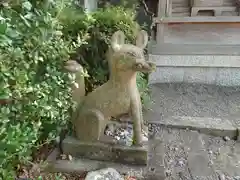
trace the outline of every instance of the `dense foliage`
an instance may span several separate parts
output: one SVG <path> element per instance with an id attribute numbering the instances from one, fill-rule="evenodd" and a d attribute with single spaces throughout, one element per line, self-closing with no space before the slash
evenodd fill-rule
<path id="1" fill-rule="evenodd" d="M 58 134 L 62 127 L 66 127 L 67 121 L 69 118 L 69 109 L 71 106 L 70 85 L 70 81 L 67 74 L 62 71 L 63 63 L 69 59 L 69 54 L 74 52 L 74 50 L 82 44 L 79 37 L 77 43 L 73 43 L 62 38 L 62 33 L 61 26 L 57 18 L 58 13 L 57 4 L 52 8 L 47 9 L 46 4 L 37 3 L 35 5 L 27 0 L 21 3 L 15 4 L 10 4 L 1 9 L 0 20 L 0 89 L 1 108 L 0 117 L 0 138 L 1 142 L 0 151 L 0 173 L 2 179 L 13 179 L 12 175 L 15 162 L 23 161 L 27 161 L 31 154 L 32 148 L 38 144 L 44 139 L 50 140 Z"/>
<path id="2" fill-rule="evenodd" d="M 21 1 L 11 1 L 1 4 L 0 15 L 0 101 L 1 108 L 0 113 L 0 179 L 8 180 L 13 179 L 15 168 L 19 163 L 25 163 L 32 160 L 30 158 L 33 149 L 38 147 L 40 144 L 48 142 L 55 138 L 64 127 L 66 128 L 69 120 L 69 111 L 72 106 L 70 85 L 71 79 L 67 73 L 63 71 L 63 63 L 71 58 L 77 59 L 87 70 L 90 76 L 87 80 L 87 90 L 90 91 L 95 87 L 105 82 L 108 77 L 108 70 L 105 55 L 109 42 L 111 36 L 113 32 L 120 29 L 125 32 L 129 41 L 132 41 L 138 26 L 134 21 L 134 13 L 123 8 L 108 8 L 89 15 L 74 6 L 66 0 L 59 0 L 53 1 L 43 0 Z M 146 97 L 146 81 L 143 75 L 138 77 L 138 84 L 144 97 Z"/>

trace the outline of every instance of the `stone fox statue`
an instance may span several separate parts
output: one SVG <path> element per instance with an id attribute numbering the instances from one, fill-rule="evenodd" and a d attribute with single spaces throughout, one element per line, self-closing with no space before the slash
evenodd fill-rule
<path id="1" fill-rule="evenodd" d="M 125 44 L 125 36 L 123 32 L 117 31 L 112 35 L 111 46 L 107 54 L 110 73 L 109 80 L 104 84 L 85 96 L 84 83 L 83 76 L 81 76 L 82 68 L 77 62 L 71 60 L 67 62 L 65 68 L 69 71 L 76 74 L 76 81 L 79 87 L 75 87 L 73 91 L 74 95 L 74 100 L 78 102 L 78 106 L 72 120 L 77 138 L 82 141 L 87 142 L 95 142 L 99 141 L 106 142 L 110 142 L 114 143 L 111 138 L 104 135 L 104 131 L 107 124 L 111 117 L 116 117 L 125 113 L 129 113 L 133 121 L 133 141 L 134 145 L 142 145 L 142 132 L 143 124 L 142 109 L 140 97 L 136 82 L 136 78 L 137 72 L 151 72 L 155 67 L 154 63 L 146 62 L 144 56 L 144 49 L 148 41 L 148 34 L 144 31 L 140 31 L 137 36 L 136 41 L 136 45 L 129 44 Z"/>

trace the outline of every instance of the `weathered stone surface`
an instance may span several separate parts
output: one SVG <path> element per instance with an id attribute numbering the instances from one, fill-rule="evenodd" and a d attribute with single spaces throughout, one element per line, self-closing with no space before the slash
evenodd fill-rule
<path id="1" fill-rule="evenodd" d="M 94 160 L 110 161 L 117 162 L 132 164 L 145 165 L 147 164 L 147 154 L 148 148 L 146 143 L 145 146 L 141 147 L 133 146 L 130 147 L 126 146 L 114 145 L 110 145 L 102 143 L 88 143 L 82 142 L 72 137 L 67 137 L 63 140 L 62 145 L 62 149 L 64 154 L 69 154 L 75 157 L 77 157 L 82 158 L 82 157 Z"/>
<path id="2" fill-rule="evenodd" d="M 230 140 L 226 141 L 219 137 L 213 137 L 205 135 L 201 135 L 203 136 L 204 143 L 206 148 L 209 153 L 209 157 L 211 161 L 213 164 L 215 170 L 223 173 L 232 178 L 240 175 L 240 145 L 236 141 Z"/>
<path id="3" fill-rule="evenodd" d="M 147 171 L 146 166 L 141 166 L 127 165 L 110 162 L 105 161 L 87 160 L 89 159 L 73 158 L 71 161 L 67 160 L 58 160 L 57 157 L 59 156 L 59 152 L 56 148 L 50 155 L 47 160 L 48 164 L 49 164 L 45 170 L 49 172 L 53 172 L 74 173 L 79 173 L 79 174 L 87 172 L 110 167 L 116 169 L 121 174 L 137 177 L 135 178 L 139 179 L 143 179 Z"/>
<path id="4" fill-rule="evenodd" d="M 151 74 L 149 77 L 149 81 L 151 84 L 158 83 L 164 83 L 179 82 L 183 82 L 184 76 L 184 70 L 179 68 L 171 67 L 157 67 L 156 71 L 152 73 Z"/>
<path id="5" fill-rule="evenodd" d="M 202 139 L 201 134 L 195 131 L 184 130 L 180 130 L 180 137 L 183 145 L 185 149 L 185 153 L 187 157 L 187 159 L 189 170 L 192 176 L 197 178 L 194 179 L 197 179 L 201 177 L 209 177 L 214 175 L 215 174 L 210 163 L 210 160 L 207 153 Z"/>
<path id="6" fill-rule="evenodd" d="M 185 150 L 187 153 L 192 152 L 200 152 L 204 150 L 205 149 L 204 146 L 203 141 L 200 134 L 196 131 L 182 130 L 180 130 L 180 138 L 182 143 L 183 143 Z"/>
<path id="7" fill-rule="evenodd" d="M 205 177 L 209 176 L 213 174 L 213 170 L 210 166 L 209 168 L 209 160 L 207 152 L 203 150 L 204 151 L 195 153 L 193 152 L 189 154 L 188 159 L 188 164 L 190 171 L 190 172 L 192 175 L 193 176 L 205 176 Z"/>
<path id="8" fill-rule="evenodd" d="M 216 78 L 217 68 L 213 68 L 199 67 L 194 67 L 190 68 L 184 68 L 184 80 L 182 80 L 186 83 L 196 83 L 215 84 L 216 80 Z"/>
<path id="9" fill-rule="evenodd" d="M 206 56 L 198 55 L 158 55 L 150 54 L 149 57 L 150 60 L 156 63 L 157 66 L 170 67 L 208 67 L 206 68 L 215 67 L 240 67 L 240 60 L 239 62 L 240 57 L 238 56 L 215 56 L 204 55 Z"/>
<path id="10" fill-rule="evenodd" d="M 204 57 L 205 56 L 210 55 L 215 56 L 219 55 L 223 57 L 230 56 L 239 56 L 240 54 L 238 48 L 239 50 L 239 45 L 235 45 L 231 44 L 227 45 L 217 45 L 216 42 L 212 42 L 212 43 L 208 45 L 198 44 L 194 45 L 186 44 L 184 46 L 181 44 L 170 44 L 166 43 L 156 44 L 152 44 L 150 53 L 159 57 L 162 55 L 174 58 L 175 56 L 184 55 L 182 56 L 189 55 L 196 56 L 196 53 L 197 54 Z M 171 19 L 167 19 L 163 21 L 167 22 L 176 21 L 173 23 L 175 23 L 179 20 L 182 22 L 191 20 L 191 23 L 193 19 L 197 21 L 200 20 L 201 22 L 201 18 L 197 17 L 198 18 L 190 17 L 186 18 L 186 17 L 179 18 L 171 17 Z M 204 18 L 210 22 L 213 20 L 209 16 L 208 19 Z M 195 31 L 192 37 L 196 37 L 196 33 Z M 179 43 L 182 43 L 182 40 L 180 39 Z M 162 24 L 158 24 L 159 27 Z M 188 25 L 192 26 L 192 23 Z M 204 24 L 198 24 L 201 26 Z M 185 39 L 186 39 L 184 36 L 184 40 L 186 43 Z M 164 33 L 164 38 L 166 37 Z M 198 43 L 200 42 L 197 39 Z M 238 16 L 237 18 L 240 20 Z M 231 18 L 233 21 L 232 17 Z M 194 39 L 190 40 L 191 41 Z"/>
<path id="11" fill-rule="evenodd" d="M 220 179 L 219 178 L 218 176 L 215 172 L 215 174 L 208 176 L 193 176 L 193 180 L 222 180 Z"/>
<path id="12" fill-rule="evenodd" d="M 137 177 L 137 179 L 156 180 L 182 180 L 220 180 L 220 176 L 224 176 L 222 180 L 232 179 L 235 180 L 240 176 L 240 143 L 236 143 L 236 141 L 230 140 L 225 140 L 221 137 L 216 137 L 199 133 L 194 131 L 170 128 L 164 127 L 158 124 L 149 124 L 149 133 L 148 158 L 148 166 L 142 166 L 126 165 L 104 161 L 98 161 L 76 158 L 73 157 L 73 161 L 63 160 L 56 160 L 56 155 L 48 160 L 53 165 L 48 167 L 48 171 L 59 172 L 74 172 L 81 173 L 87 171 L 93 171 L 99 169 L 110 167 L 114 168 L 121 174 L 125 174 Z"/>
<path id="13" fill-rule="evenodd" d="M 184 129 L 188 128 L 192 130 L 197 130 L 203 133 L 209 134 L 217 136 L 222 136 L 235 137 L 237 134 L 237 130 L 229 120 L 225 119 L 216 118 L 198 117 L 171 117 L 167 118 L 164 118 L 163 121 L 159 122 L 161 124 L 170 127 L 180 128 Z"/>
<path id="14" fill-rule="evenodd" d="M 239 60 L 240 56 L 198 56 L 194 55 L 194 56 L 185 55 L 180 56 L 172 55 L 150 55 L 149 59 L 157 64 L 157 69 L 154 73 L 150 74 L 149 80 L 150 84 L 161 83 L 192 83 L 207 84 L 225 86 L 240 86 L 240 78 L 239 67 L 240 65 Z"/>
<path id="15" fill-rule="evenodd" d="M 155 84 L 150 87 L 152 98 L 155 103 L 150 106 L 154 113 L 158 111 L 158 115 L 163 114 L 161 115 L 165 117 L 174 116 L 211 117 L 216 117 L 220 118 L 227 117 L 233 117 L 231 116 L 239 117 L 238 115 L 240 111 L 240 87 L 221 87 L 209 85 L 191 84 L 183 84 L 179 83 L 171 84 L 165 83 L 163 84 Z M 149 119 L 156 121 L 161 118 L 154 116 Z"/>
<path id="16" fill-rule="evenodd" d="M 152 125 L 153 126 L 149 128 L 149 134 L 151 134 L 152 135 L 149 141 L 149 147 L 151 150 L 149 149 L 149 153 L 151 157 L 149 159 L 149 168 L 153 170 L 153 175 L 149 175 L 149 177 L 154 178 L 158 174 L 158 178 L 181 179 L 191 180 L 191 178 L 187 164 L 187 157 L 184 150 L 184 147 L 181 140 L 180 135 L 180 131 L 178 130 L 174 130 L 165 128 L 160 126 L 156 126 Z M 148 171 L 149 174 L 152 171 Z"/>
<path id="17" fill-rule="evenodd" d="M 106 169 L 102 169 L 95 171 L 89 172 L 86 177 L 85 180 L 124 180 L 124 179 L 115 169 L 111 168 L 104 168 Z"/>
<path id="18" fill-rule="evenodd" d="M 236 132 L 231 133 L 236 130 L 236 126 L 239 121 L 240 105 L 240 87 L 219 87 L 210 85 L 188 84 L 178 84 L 156 84 L 151 86 L 151 90 L 152 98 L 154 101 L 149 108 L 150 110 L 144 112 L 144 119 L 150 122 L 159 122 L 163 124 L 167 124 L 178 122 L 182 125 L 182 123 L 176 120 L 181 120 L 176 118 L 172 120 L 171 117 L 178 116 L 182 117 L 183 116 L 192 117 L 199 126 L 198 118 L 202 118 L 204 127 L 202 128 L 206 128 L 205 123 L 208 127 L 215 128 L 206 131 L 217 129 L 217 134 L 223 136 L 225 132 L 221 132 L 221 128 L 226 129 L 226 136 L 232 137 Z M 196 123 L 192 125 L 196 127 Z M 191 121 L 186 123 L 193 123 Z M 187 125 L 183 125 L 185 127 Z"/>
<path id="19" fill-rule="evenodd" d="M 232 140 L 225 140 L 221 137 L 216 137 L 199 133 L 195 131 L 167 128 L 160 125 L 151 124 L 149 130 L 151 146 L 149 146 L 152 150 L 149 149 L 149 169 L 151 168 L 154 173 L 156 168 L 159 175 L 152 173 L 150 177 L 157 180 L 158 178 L 193 180 L 219 180 L 219 172 L 225 175 L 226 179 L 233 179 L 239 176 L 240 170 L 240 144 Z M 150 169 L 147 174 L 151 174 Z"/>
<path id="20" fill-rule="evenodd" d="M 240 72 L 238 68 L 219 68 L 216 78 L 216 85 L 225 86 L 239 86 L 240 84 Z"/>

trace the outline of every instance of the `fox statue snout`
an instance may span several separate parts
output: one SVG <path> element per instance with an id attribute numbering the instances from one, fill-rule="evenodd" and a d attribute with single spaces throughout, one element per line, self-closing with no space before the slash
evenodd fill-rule
<path id="1" fill-rule="evenodd" d="M 142 62 L 134 64 L 133 69 L 135 71 L 149 73 L 155 70 L 156 66 L 154 63 L 150 62 Z"/>

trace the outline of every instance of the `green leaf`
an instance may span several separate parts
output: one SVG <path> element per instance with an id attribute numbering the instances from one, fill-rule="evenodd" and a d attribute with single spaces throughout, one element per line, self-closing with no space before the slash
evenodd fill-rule
<path id="1" fill-rule="evenodd" d="M 12 40 L 8 37 L 5 35 L 1 35 L 0 33 L 0 46 L 4 46 L 9 45 L 12 43 Z"/>
<path id="2" fill-rule="evenodd" d="M 28 1 L 24 1 L 26 2 L 22 3 L 22 7 L 27 10 L 30 11 L 32 8 L 32 4 Z"/>
<path id="3" fill-rule="evenodd" d="M 32 26 L 30 24 L 25 17 L 24 18 L 21 14 L 19 15 L 20 17 L 24 22 L 24 24 L 30 28 Z"/>
<path id="4" fill-rule="evenodd" d="M 3 22 L 4 23 L 0 23 L 0 34 L 5 34 L 7 28 L 7 24 Z"/>
<path id="5" fill-rule="evenodd" d="M 8 37 L 15 38 L 19 37 L 19 32 L 18 32 L 15 30 L 9 28 L 6 30 L 6 34 Z"/>

